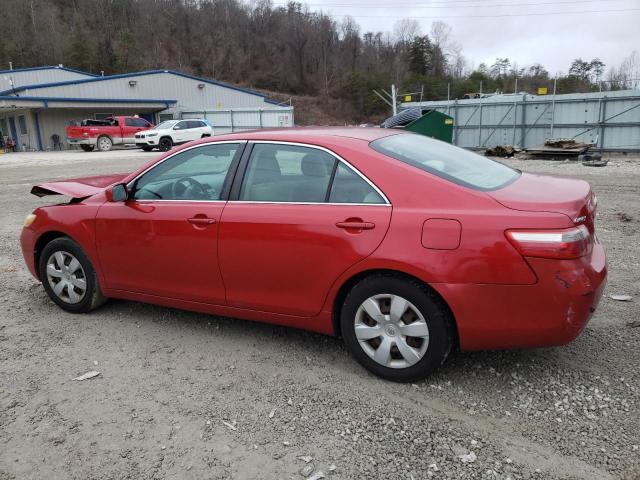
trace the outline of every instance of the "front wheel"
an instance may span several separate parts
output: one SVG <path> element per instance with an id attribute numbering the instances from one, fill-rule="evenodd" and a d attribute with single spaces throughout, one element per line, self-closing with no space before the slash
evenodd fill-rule
<path id="1" fill-rule="evenodd" d="M 445 305 L 439 297 L 418 281 L 389 274 L 381 274 L 368 277 L 357 284 L 347 295 L 341 311 L 341 329 L 344 340 L 351 353 L 366 369 L 379 376 L 392 381 L 407 382 L 423 379 L 438 368 L 445 360 L 453 344 L 452 319 Z"/>
<path id="2" fill-rule="evenodd" d="M 81 144 L 83 145 L 80 145 L 83 151 L 88 152 L 90 152 L 94 150 L 95 146 L 93 145 Z"/>
<path id="3" fill-rule="evenodd" d="M 39 276 L 48 295 L 56 304 L 65 310 L 74 313 L 83 313 L 88 312 L 103 304 L 106 300 L 101 291 L 95 271 L 89 259 L 78 244 L 67 237 L 60 237 L 49 242 L 41 252 L 39 260 Z"/>
<path id="4" fill-rule="evenodd" d="M 159 150 L 163 152 L 170 151 L 173 146 L 173 142 L 171 138 L 167 137 L 163 137 L 159 142 Z"/>
<path id="5" fill-rule="evenodd" d="M 97 147 L 99 151 L 110 151 L 113 145 L 113 141 L 107 136 L 100 136 L 97 140 Z"/>

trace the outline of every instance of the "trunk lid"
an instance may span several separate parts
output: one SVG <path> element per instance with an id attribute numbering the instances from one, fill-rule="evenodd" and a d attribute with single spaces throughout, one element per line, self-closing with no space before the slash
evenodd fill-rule
<path id="1" fill-rule="evenodd" d="M 495 191 L 486 192 L 493 198 L 507 208 L 524 211 L 547 212 L 553 212 L 565 214 L 576 224 L 585 224 L 593 234 L 593 224 L 595 213 L 595 198 L 592 193 L 589 183 L 583 180 L 526 173 L 522 173 L 519 179 L 505 187 Z"/>
<path id="2" fill-rule="evenodd" d="M 78 178 L 55 182 L 50 182 L 37 185 L 32 188 L 31 193 L 39 197 L 50 195 L 66 195 L 76 199 L 81 199 L 86 198 L 102 191 L 108 186 L 116 183 L 125 178 L 128 174 L 115 174 L 108 175 Z"/>

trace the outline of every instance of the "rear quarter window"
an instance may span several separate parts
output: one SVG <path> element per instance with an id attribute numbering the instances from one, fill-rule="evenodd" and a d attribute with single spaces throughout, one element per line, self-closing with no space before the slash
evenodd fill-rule
<path id="1" fill-rule="evenodd" d="M 387 156 L 398 160 L 449 181 L 472 189 L 486 191 L 499 189 L 515 181 L 520 175 L 519 171 L 488 158 L 444 142 L 416 134 L 403 133 L 378 139 L 368 144 L 372 149 Z"/>

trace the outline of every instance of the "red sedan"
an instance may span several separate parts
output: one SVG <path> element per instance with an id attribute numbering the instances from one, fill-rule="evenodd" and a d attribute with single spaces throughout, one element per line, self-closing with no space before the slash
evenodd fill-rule
<path id="1" fill-rule="evenodd" d="M 311 129 L 307 128 L 226 135 L 193 143 L 172 151 L 131 174 L 76 179 L 34 186 L 35 195 L 63 194 L 73 198 L 67 203 L 38 208 L 27 217 L 21 239 L 26 264 L 54 302 L 69 312 L 88 312 L 113 297 L 296 327 L 342 337 L 358 362 L 379 376 L 402 382 L 422 378 L 438 367 L 453 347 L 468 350 L 550 346 L 568 343 L 582 331 L 601 296 L 607 273 L 605 253 L 594 231 L 596 198 L 585 181 L 523 173 L 468 151 L 429 138 L 397 130 L 370 128 Z"/>

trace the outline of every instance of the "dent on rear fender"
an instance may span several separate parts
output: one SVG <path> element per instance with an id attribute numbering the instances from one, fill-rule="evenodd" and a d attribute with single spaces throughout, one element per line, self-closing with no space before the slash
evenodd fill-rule
<path id="1" fill-rule="evenodd" d="M 554 275 L 555 281 L 563 288 L 567 290 L 573 290 L 575 294 L 586 295 L 592 292 L 594 289 L 593 285 L 590 279 L 586 274 L 583 269 L 579 269 L 575 270 L 557 270 Z"/>

